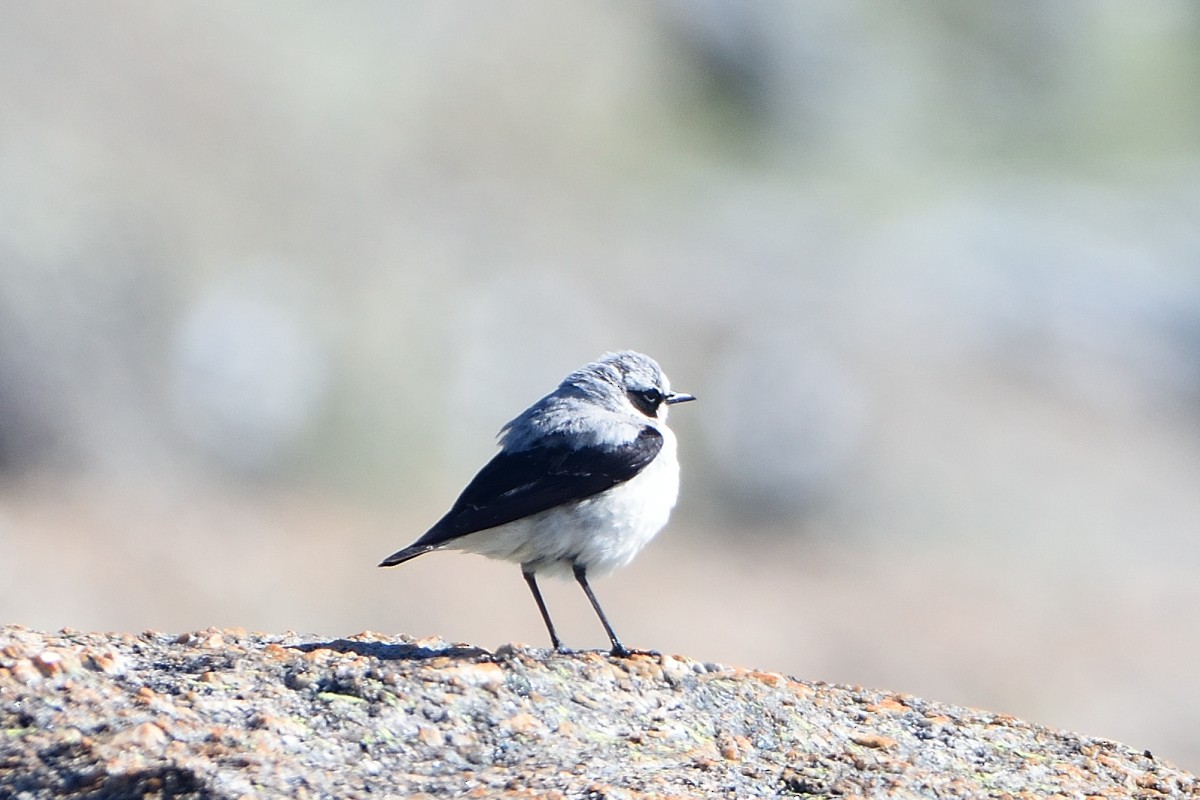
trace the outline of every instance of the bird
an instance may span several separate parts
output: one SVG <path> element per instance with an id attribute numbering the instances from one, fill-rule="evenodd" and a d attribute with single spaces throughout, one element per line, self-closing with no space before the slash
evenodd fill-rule
<path id="1" fill-rule="evenodd" d="M 620 641 L 589 584 L 589 577 L 604 575 L 627 564 L 665 526 L 678 497 L 679 477 L 676 436 L 666 425 L 669 407 L 697 399 L 694 395 L 672 391 L 668 379 L 656 361 L 643 354 L 630 350 L 608 353 L 568 374 L 555 389 L 500 428 L 498 453 L 468 483 L 448 512 L 415 542 L 385 558 L 378 566 L 393 567 L 429 552 L 446 549 L 464 551 L 519 564 L 546 627 L 554 650 L 567 654 L 537 584 L 537 576 L 575 577 L 609 637 L 613 657 L 632 654 Z"/>

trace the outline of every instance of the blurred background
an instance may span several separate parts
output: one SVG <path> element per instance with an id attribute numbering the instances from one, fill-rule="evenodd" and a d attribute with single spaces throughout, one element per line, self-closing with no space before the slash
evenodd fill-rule
<path id="1" fill-rule="evenodd" d="M 343 636 L 365 629 L 471 642 L 547 644 L 544 629 L 516 566 L 442 553 L 387 571 L 373 565 L 426 530 L 492 453 L 497 429 L 576 367 L 610 349 L 645 350 L 698 402 L 673 411 L 685 472 L 674 521 L 631 567 L 595 584 L 615 627 L 630 645 L 992 709 L 1124 743 L 1200 770 L 1200 636 L 1200 4 L 1095 2 L 613 2 L 3 4 L 0 31 L 0 621 L 44 628 L 183 631 L 216 625 Z M 567 644 L 601 648 L 606 639 L 577 586 L 551 583 L 546 596 Z"/>

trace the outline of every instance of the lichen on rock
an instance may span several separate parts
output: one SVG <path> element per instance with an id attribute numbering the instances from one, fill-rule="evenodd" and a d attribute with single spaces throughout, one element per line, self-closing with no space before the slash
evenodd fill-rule
<path id="1" fill-rule="evenodd" d="M 565 654 L 507 644 L 493 652 L 467 645 L 367 633 L 332 641 L 309 635 L 208 630 L 183 634 L 42 633 L 11 625 L 0 630 L 0 798 L 134 798 L 351 797 L 384 796 L 562 797 L 1011 796 L 1200 797 L 1200 783 L 1189 773 L 1120 744 L 1041 727 L 1007 716 L 880 691 L 796 680 L 783 675 L 699 662 L 681 656 Z"/>

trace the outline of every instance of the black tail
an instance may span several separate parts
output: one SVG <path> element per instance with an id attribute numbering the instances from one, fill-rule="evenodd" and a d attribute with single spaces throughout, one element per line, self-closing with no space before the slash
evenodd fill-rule
<path id="1" fill-rule="evenodd" d="M 432 545 L 412 545 L 393 554 L 382 561 L 378 566 L 381 567 L 391 567 L 405 562 L 430 551 L 437 549 L 437 547 Z"/>

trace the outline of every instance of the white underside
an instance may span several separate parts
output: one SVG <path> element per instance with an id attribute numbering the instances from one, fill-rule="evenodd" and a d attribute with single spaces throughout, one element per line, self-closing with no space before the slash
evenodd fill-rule
<path id="1" fill-rule="evenodd" d="M 678 495 L 679 477 L 675 436 L 662 425 L 663 447 L 653 461 L 633 478 L 593 497 L 561 506 L 500 526 L 465 536 L 449 544 L 450 548 L 519 563 L 541 575 L 571 576 L 574 563 L 584 565 L 589 576 L 598 576 L 628 564 L 645 545 L 665 526 Z"/>

